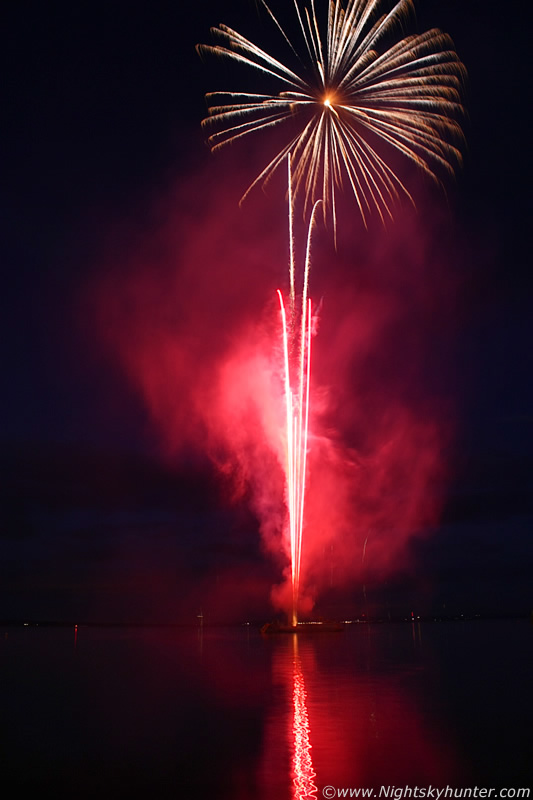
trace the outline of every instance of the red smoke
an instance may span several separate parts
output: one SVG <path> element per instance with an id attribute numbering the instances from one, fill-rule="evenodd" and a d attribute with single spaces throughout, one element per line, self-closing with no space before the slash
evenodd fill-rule
<path id="1" fill-rule="evenodd" d="M 446 394 L 446 342 L 450 329 L 451 283 L 432 252 L 438 232 L 422 237 L 423 220 L 405 209 L 389 233 L 377 228 L 366 233 L 357 220 L 335 254 L 327 234 L 317 234 L 309 292 L 317 304 L 323 298 L 313 356 L 308 485 L 302 565 L 303 606 L 309 608 L 322 588 L 358 581 L 381 580 L 405 565 L 408 541 L 437 522 L 447 468 L 444 453 L 450 436 L 449 403 Z M 238 195 L 210 171 L 208 184 L 197 179 L 183 185 L 153 212 L 153 229 L 137 235 L 135 248 L 123 250 L 124 242 L 115 244 L 122 263 L 106 270 L 97 287 L 99 333 L 143 397 L 166 454 L 175 456 L 187 444 L 208 452 L 216 466 L 230 479 L 234 502 L 249 502 L 259 520 L 264 546 L 287 572 L 286 511 L 284 501 L 284 417 L 280 322 L 275 290 L 286 285 L 287 239 L 282 195 L 274 192 L 267 200 L 258 195 L 240 212 L 237 206 Z M 275 606 L 289 607 L 286 581 L 272 591 Z"/>

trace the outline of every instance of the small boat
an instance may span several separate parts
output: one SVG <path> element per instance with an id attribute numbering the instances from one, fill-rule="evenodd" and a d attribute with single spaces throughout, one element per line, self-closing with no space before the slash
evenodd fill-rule
<path id="1" fill-rule="evenodd" d="M 301 622 L 296 625 L 287 625 L 274 621 L 263 625 L 260 632 L 265 635 L 288 633 L 307 634 L 341 632 L 344 631 L 344 625 L 339 622 L 328 621 L 310 622 Z"/>

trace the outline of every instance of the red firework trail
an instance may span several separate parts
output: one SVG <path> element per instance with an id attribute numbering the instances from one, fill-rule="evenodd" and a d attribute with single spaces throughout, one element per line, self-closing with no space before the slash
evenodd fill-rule
<path id="1" fill-rule="evenodd" d="M 289 334 L 282 292 L 278 290 L 282 318 L 285 380 L 287 461 L 286 465 L 291 561 L 292 599 L 292 625 L 297 625 L 297 615 L 303 530 L 307 447 L 308 441 L 309 402 L 309 387 L 311 356 L 311 303 L 309 299 L 306 313 L 302 313 L 302 326 L 300 346 L 300 362 L 296 384 L 291 383 L 291 375 L 289 349 Z"/>
<path id="2" fill-rule="evenodd" d="M 286 471 L 291 561 L 292 601 L 292 625 L 296 627 L 298 620 L 298 608 L 303 530 L 309 422 L 311 354 L 312 310 L 311 301 L 308 297 L 308 283 L 310 264 L 311 237 L 316 211 L 321 201 L 315 203 L 311 217 L 308 233 L 300 318 L 300 325 L 295 312 L 294 277 L 294 258 L 292 234 L 292 197 L 291 164 L 288 160 L 290 264 L 290 320 L 288 321 L 282 294 L 278 289 L 282 322 L 285 379 L 286 423 Z M 290 357 L 296 351 L 296 360 Z"/>

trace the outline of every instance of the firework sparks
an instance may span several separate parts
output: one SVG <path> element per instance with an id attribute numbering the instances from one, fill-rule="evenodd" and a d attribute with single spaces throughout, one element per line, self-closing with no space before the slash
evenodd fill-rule
<path id="1" fill-rule="evenodd" d="M 303 194 L 305 212 L 321 197 L 325 216 L 328 209 L 336 226 L 336 190 L 349 183 L 365 225 L 367 213 L 375 207 L 383 221 L 401 191 L 413 200 L 401 180 L 381 154 L 380 140 L 401 153 L 437 181 L 439 172 L 452 172 L 461 159 L 462 130 L 456 118 L 461 114 L 461 87 L 465 71 L 448 36 L 436 29 L 406 37 L 389 46 L 390 35 L 400 27 L 413 7 L 413 0 L 348 0 L 344 9 L 341 0 L 329 0 L 324 31 L 319 26 L 314 3 L 303 9 L 293 0 L 306 57 L 301 58 L 267 3 L 261 0 L 299 65 L 293 70 L 232 29 L 222 24 L 211 31 L 222 44 L 197 46 L 199 51 L 225 57 L 251 68 L 281 85 L 277 94 L 225 91 L 207 93 L 209 115 L 203 124 L 214 131 L 207 138 L 213 151 L 247 135 L 298 120 L 298 133 L 289 135 L 289 141 L 268 163 L 245 193 L 258 183 L 266 183 L 289 154 L 294 168 L 294 195 Z"/>
<path id="2" fill-rule="evenodd" d="M 260 0 L 299 63 L 296 72 L 241 35 L 222 23 L 211 31 L 223 44 L 198 46 L 199 53 L 212 53 L 249 67 L 282 86 L 278 94 L 216 90 L 206 95 L 210 114 L 202 123 L 213 130 L 208 139 L 213 151 L 247 135 L 295 122 L 297 133 L 290 133 L 288 143 L 270 160 L 245 193 L 244 198 L 257 183 L 266 184 L 284 160 L 288 161 L 290 314 L 287 319 L 282 293 L 278 290 L 282 320 L 285 378 L 287 455 L 286 460 L 292 584 L 292 624 L 297 625 L 305 493 L 311 357 L 311 303 L 308 298 L 311 234 L 318 206 L 322 201 L 324 220 L 330 213 L 336 237 L 336 190 L 349 183 L 365 226 L 367 213 L 374 207 L 383 221 L 392 215 L 391 207 L 402 191 L 412 202 L 412 198 L 399 176 L 381 154 L 382 143 L 401 153 L 437 182 L 439 171 L 452 172 L 461 159 L 462 130 L 457 118 L 461 113 L 461 86 L 465 71 L 448 36 L 435 29 L 422 34 L 407 36 L 390 45 L 391 37 L 413 9 L 413 0 L 345 0 L 327 0 L 327 21 L 323 31 L 319 25 L 314 0 L 302 10 L 298 0 L 293 1 L 307 60 L 302 59 L 265 0 Z M 293 229 L 294 201 L 302 194 L 304 216 L 311 209 L 303 281 L 301 311 L 296 311 Z"/>
<path id="3" fill-rule="evenodd" d="M 298 620 L 298 598 L 299 594 L 305 494 L 309 416 L 311 358 L 312 309 L 311 301 L 308 297 L 308 282 L 310 266 L 311 240 L 314 220 L 320 200 L 314 206 L 309 226 L 303 283 L 302 304 L 299 316 L 295 314 L 294 277 L 294 253 L 291 245 L 290 275 L 291 279 L 291 313 L 288 321 L 281 290 L 278 290 L 282 321 L 285 385 L 286 418 L 286 471 L 288 502 L 292 592 L 292 625 L 296 625 Z M 289 162 L 289 228 L 292 233 L 292 192 L 291 171 Z M 297 353 L 296 363 L 290 358 L 293 351 Z"/>

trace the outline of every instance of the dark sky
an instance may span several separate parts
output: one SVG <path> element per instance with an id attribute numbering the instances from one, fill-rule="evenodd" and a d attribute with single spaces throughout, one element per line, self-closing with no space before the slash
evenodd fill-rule
<path id="1" fill-rule="evenodd" d="M 193 46 L 209 40 L 209 26 L 222 21 L 268 44 L 277 39 L 253 0 L 199 1 L 195 3 L 165 2 L 16 2 L 3 13 L 2 72 L 2 354 L 1 432 L 4 499 L 0 545 L 0 618 L 191 619 L 208 602 L 212 619 L 244 618 L 247 610 L 223 587 L 240 582 L 252 614 L 267 613 L 269 587 L 278 567 L 261 552 L 257 522 L 244 497 L 236 506 L 226 501 L 226 486 L 202 452 L 189 444 L 173 457 L 163 453 L 145 401 L 102 344 L 97 313 L 89 300 L 96 284 L 109 272 L 120 288 L 121 251 L 143 246 L 147 237 L 156 250 L 162 209 L 183 185 L 198 186 L 187 212 L 192 216 L 234 162 L 218 159 L 210 182 L 211 160 L 199 124 L 205 114 L 204 91 L 214 87 L 220 66 L 200 61 Z M 532 416 L 530 262 L 530 151 L 527 102 L 530 92 L 528 22 L 522 1 L 419 0 L 416 27 L 439 27 L 449 32 L 468 71 L 465 164 L 454 185 L 441 198 L 447 234 L 435 234 L 429 245 L 449 267 L 454 283 L 453 347 L 443 355 L 436 351 L 431 380 L 441 371 L 451 376 L 455 424 L 454 456 L 441 521 L 433 535 L 411 543 L 411 569 L 373 588 L 376 606 L 403 610 L 416 601 L 425 609 L 526 610 L 530 607 L 533 548 L 531 541 Z M 361 611 L 361 585 L 343 586 L 341 597 L 348 610 Z M 228 177 L 230 203 L 238 197 Z M 430 576 L 418 585 L 413 575 Z M 331 603 L 341 602 L 332 590 Z"/>

